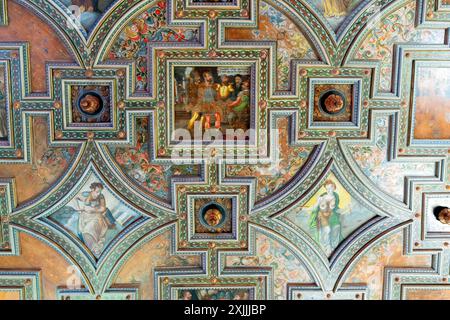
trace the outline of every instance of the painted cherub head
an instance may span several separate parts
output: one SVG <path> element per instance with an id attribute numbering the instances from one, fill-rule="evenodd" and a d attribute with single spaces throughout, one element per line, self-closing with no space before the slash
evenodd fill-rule
<path id="1" fill-rule="evenodd" d="M 94 200 L 98 198 L 102 192 L 104 188 L 103 184 L 98 182 L 95 182 L 91 184 L 90 187 L 91 192 L 90 193 L 91 198 Z"/>
<path id="2" fill-rule="evenodd" d="M 324 186 L 326 190 L 329 195 L 332 195 L 336 189 L 337 188 L 335 183 L 330 179 L 329 179 L 325 181 Z"/>
<path id="3" fill-rule="evenodd" d="M 243 90 L 249 90 L 250 86 L 250 82 L 248 80 L 244 80 L 242 83 L 242 86 Z"/>
<path id="4" fill-rule="evenodd" d="M 204 218 L 207 224 L 213 227 L 217 226 L 220 222 L 222 218 L 222 214 L 219 209 L 214 208 L 210 208 L 212 209 L 207 210 L 205 214 L 204 213 Z"/>
<path id="5" fill-rule="evenodd" d="M 210 83 L 212 83 L 214 78 L 213 77 L 212 73 L 210 71 L 206 71 L 204 72 L 203 73 L 203 77 L 205 81 L 205 82 Z"/>
<path id="6" fill-rule="evenodd" d="M 182 295 L 182 299 L 185 300 L 191 300 L 192 298 L 192 293 L 188 290 L 184 290 L 186 291 L 183 291 Z"/>
<path id="7" fill-rule="evenodd" d="M 223 84 L 225 85 L 229 83 L 229 76 L 227 75 L 222 75 L 221 78 L 222 85 Z"/>

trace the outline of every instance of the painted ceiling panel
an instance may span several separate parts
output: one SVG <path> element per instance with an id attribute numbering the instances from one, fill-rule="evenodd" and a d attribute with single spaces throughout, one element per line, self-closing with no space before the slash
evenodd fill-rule
<path id="1" fill-rule="evenodd" d="M 443 0 L 158 0 L 0 0 L 0 300 L 19 299 L 164 299 L 203 300 L 226 299 L 286 300 L 335 299 L 449 299 L 450 241 L 450 54 L 449 42 L 450 3 Z"/>

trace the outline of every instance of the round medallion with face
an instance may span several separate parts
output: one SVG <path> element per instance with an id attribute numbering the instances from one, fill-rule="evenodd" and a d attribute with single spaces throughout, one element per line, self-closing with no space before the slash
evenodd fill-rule
<path id="1" fill-rule="evenodd" d="M 221 222 L 222 218 L 222 214 L 218 209 L 214 208 L 207 210 L 204 215 L 204 220 L 208 225 L 212 227 L 216 227 Z"/>
<path id="2" fill-rule="evenodd" d="M 208 229 L 215 232 L 220 232 L 221 229 L 227 217 L 227 213 L 224 207 L 219 204 L 215 202 L 211 202 L 204 206 L 200 211 L 198 216 L 201 224 Z"/>

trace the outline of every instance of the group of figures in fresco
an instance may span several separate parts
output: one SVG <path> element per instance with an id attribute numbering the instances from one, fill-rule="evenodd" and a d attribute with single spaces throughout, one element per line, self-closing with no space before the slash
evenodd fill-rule
<path id="1" fill-rule="evenodd" d="M 181 300 L 250 300 L 250 295 L 249 290 L 243 289 L 187 289 L 185 290 L 180 290 L 178 294 L 178 299 Z"/>
<path id="2" fill-rule="evenodd" d="M 249 128 L 250 116 L 250 68 L 218 67 L 177 67 L 175 70 L 175 120 L 177 128 L 186 128 L 193 131 L 196 122 L 198 122 L 204 130 L 213 129 L 241 129 L 245 130 Z"/>
<path id="3" fill-rule="evenodd" d="M 193 3 L 207 3 L 207 4 L 211 3 L 215 3 L 219 4 L 224 3 L 231 3 L 234 1 L 232 0 L 192 0 Z"/>

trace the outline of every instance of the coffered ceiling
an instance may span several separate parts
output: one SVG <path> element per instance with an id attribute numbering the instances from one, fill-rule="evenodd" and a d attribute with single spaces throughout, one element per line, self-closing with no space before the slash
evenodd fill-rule
<path id="1" fill-rule="evenodd" d="M 450 55 L 449 42 L 450 2 L 441 0 L 211 0 L 0 0 L 0 299 L 449 299 L 450 237 Z"/>

